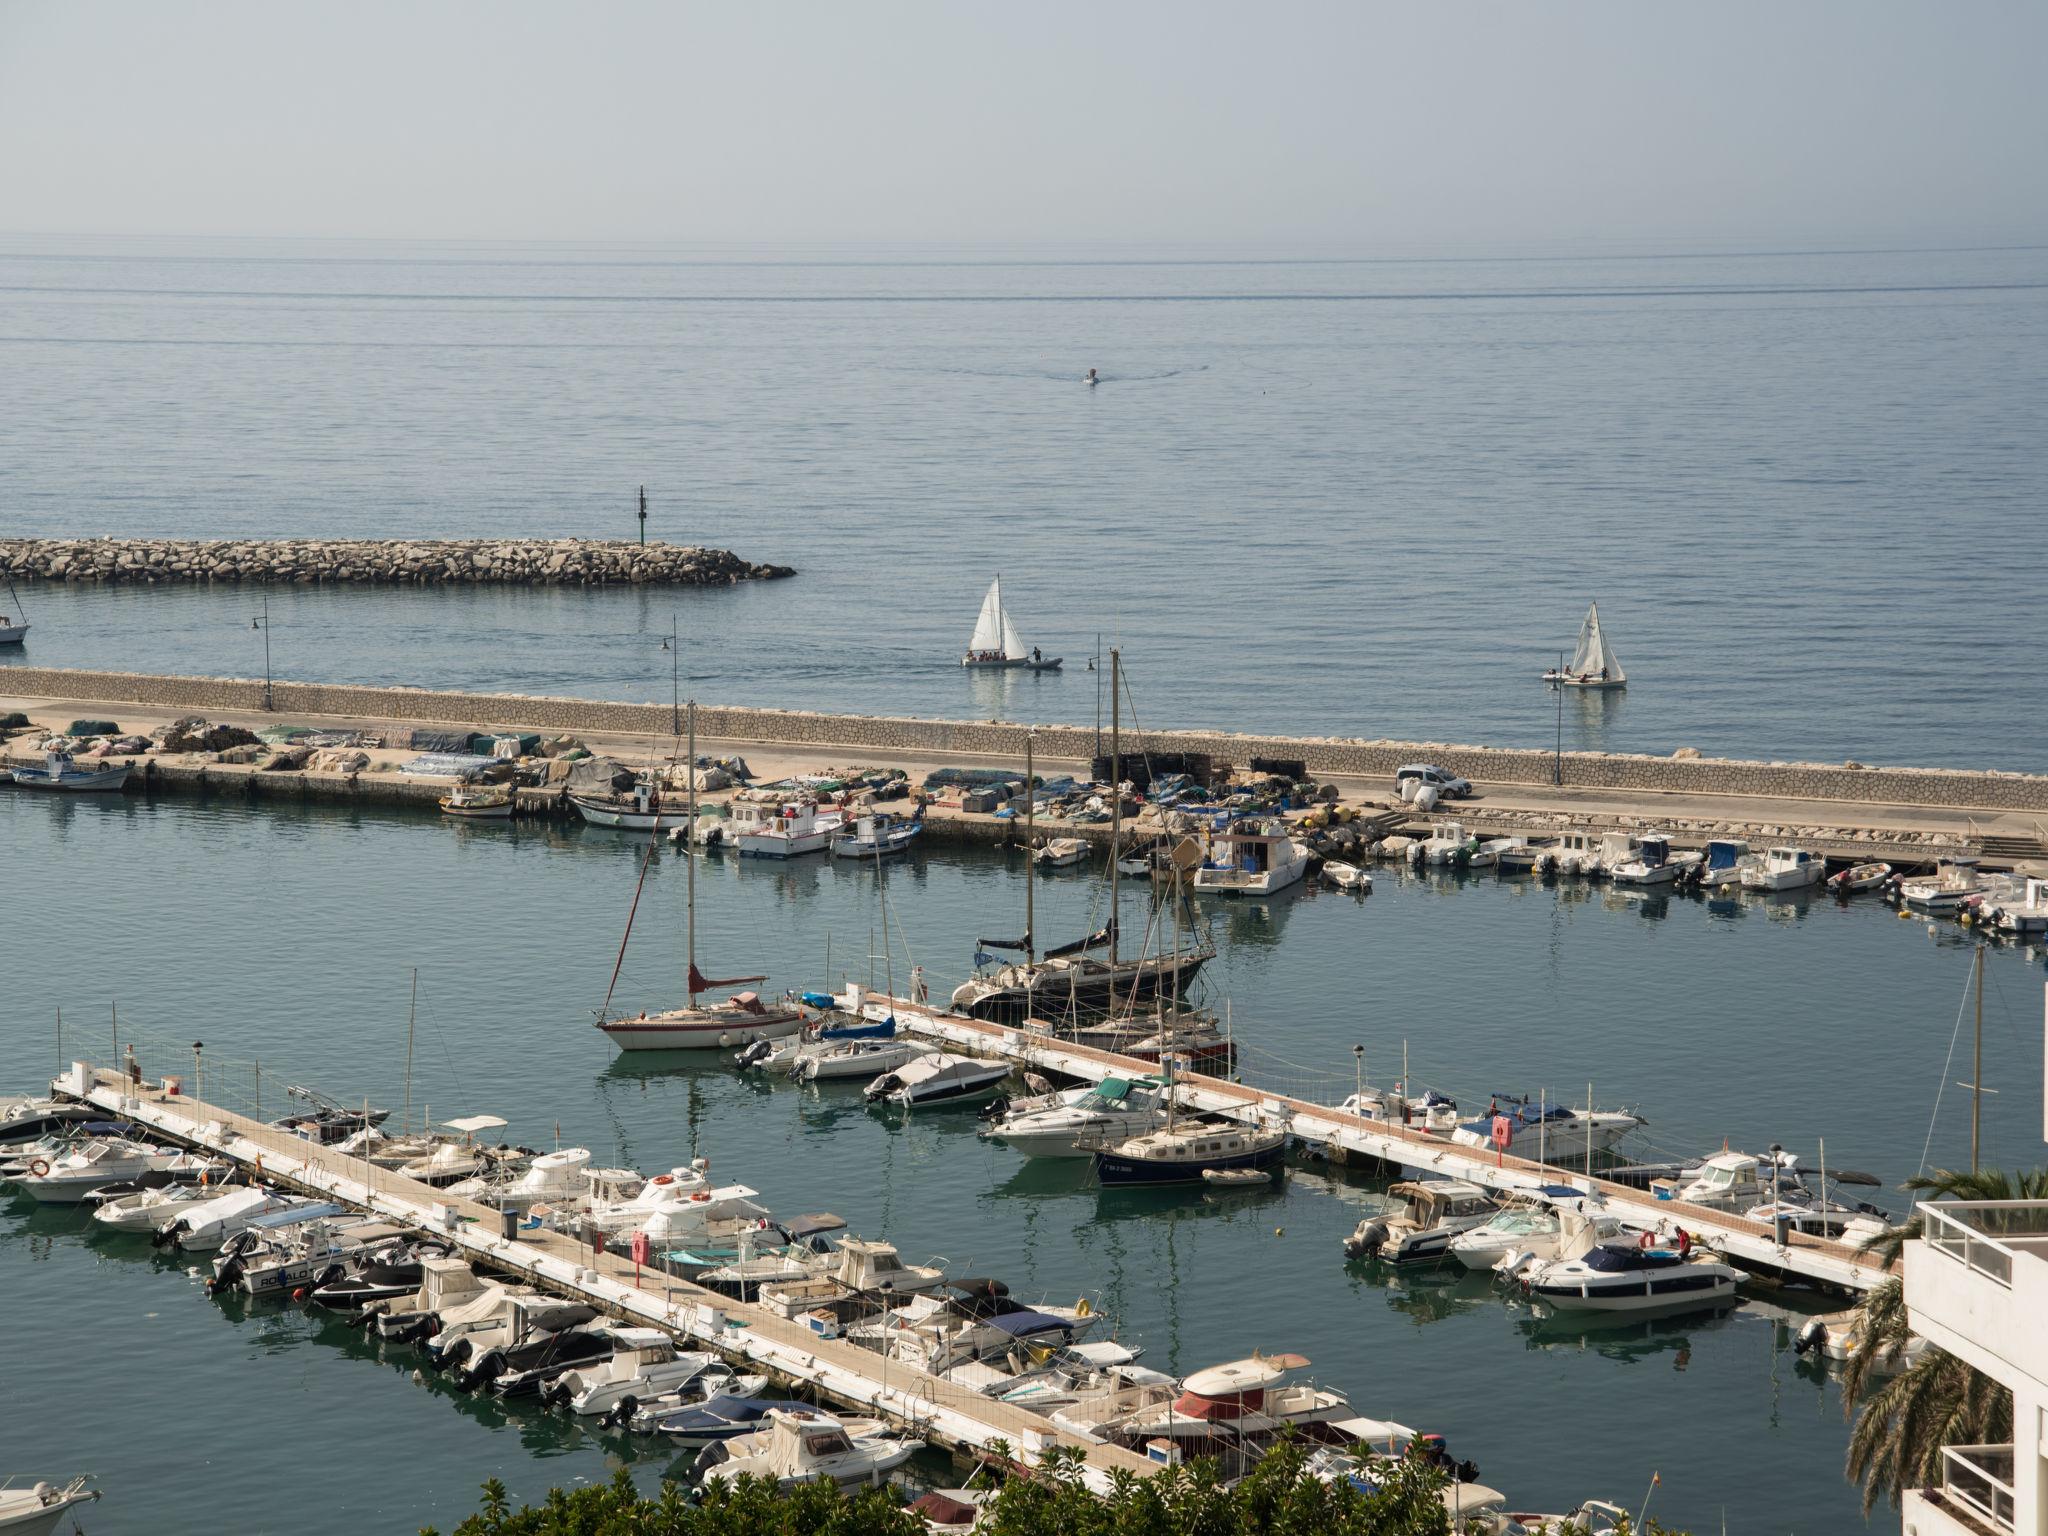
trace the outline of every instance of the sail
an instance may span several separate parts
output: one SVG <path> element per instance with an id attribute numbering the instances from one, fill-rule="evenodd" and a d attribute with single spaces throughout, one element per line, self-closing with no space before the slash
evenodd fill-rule
<path id="1" fill-rule="evenodd" d="M 1019 660 L 1027 655 L 1028 651 L 1007 611 L 999 602 L 1001 633 L 1001 647 L 1005 656 L 1012 660 Z"/>
<path id="2" fill-rule="evenodd" d="M 969 646 L 970 653 L 981 654 L 1005 649 L 1005 630 L 1008 626 L 1001 599 L 1000 579 L 998 576 L 992 583 L 984 599 Z"/>
<path id="3" fill-rule="evenodd" d="M 1589 606 L 1568 671 L 1579 676 L 1593 676 L 1605 673 L 1609 681 L 1623 681 L 1625 675 L 1603 636 L 1596 604 Z"/>

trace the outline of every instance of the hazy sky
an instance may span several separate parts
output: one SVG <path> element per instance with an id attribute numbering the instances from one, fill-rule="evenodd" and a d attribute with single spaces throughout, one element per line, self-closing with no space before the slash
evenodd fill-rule
<path id="1" fill-rule="evenodd" d="M 2048 119 L 2039 73 L 2048 54 L 2048 3 L 1495 4 L 1241 3 L 591 3 L 12 3 L 0 0 L 0 229 L 15 231 L 660 241 L 1338 241 L 1380 246 L 1597 240 L 1998 242 L 2048 239 Z"/>

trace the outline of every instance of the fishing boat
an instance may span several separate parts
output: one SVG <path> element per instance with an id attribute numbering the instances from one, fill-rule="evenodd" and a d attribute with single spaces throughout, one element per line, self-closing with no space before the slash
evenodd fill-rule
<path id="1" fill-rule="evenodd" d="M 1740 884 L 1746 871 L 1757 863 L 1756 856 L 1751 853 L 1747 840 L 1738 838 L 1721 838 L 1708 841 L 1702 862 L 1693 869 L 1688 877 L 1691 882 L 1709 888 Z"/>
<path id="2" fill-rule="evenodd" d="M 501 787 L 477 787 L 463 786 L 439 798 L 440 809 L 446 815 L 464 818 L 509 818 L 513 810 L 513 797 L 509 789 Z"/>
<path id="3" fill-rule="evenodd" d="M 726 1048 L 794 1035 L 804 1026 L 804 1015 L 792 999 L 769 1004 L 753 991 L 741 991 L 716 1004 L 699 1006 L 699 994 L 715 988 L 765 980 L 762 974 L 717 980 L 704 977 L 696 964 L 696 859 L 686 856 L 686 1006 L 650 1014 L 643 1011 L 636 1017 L 612 1017 L 609 1009 L 631 935 L 633 920 L 658 840 L 649 843 L 606 999 L 597 1016 L 596 1025 L 621 1051 Z M 690 774 L 686 813 L 694 824 L 696 807 L 696 775 Z M 689 760 L 695 762 L 694 699 L 688 714 Z"/>
<path id="4" fill-rule="evenodd" d="M 1829 878 L 1827 882 L 1830 889 L 1841 895 L 1853 894 L 1881 887 L 1892 878 L 1894 871 L 1889 863 L 1879 861 L 1858 864 Z"/>
<path id="5" fill-rule="evenodd" d="M 1440 1177 L 1428 1177 L 1394 1183 L 1387 1194 L 1402 1203 L 1395 1211 L 1363 1219 L 1344 1242 L 1345 1254 L 1352 1258 L 1375 1258 L 1398 1264 L 1434 1262 L 1443 1258 L 1457 1235 L 1488 1222 L 1499 1208 L 1488 1191 L 1467 1181 Z"/>
<path id="6" fill-rule="evenodd" d="M 2038 934 L 2048 930 L 2048 880 L 2028 876 L 2014 893 L 1988 898 L 1980 907 L 1983 919 L 2002 932 L 2022 936 Z"/>
<path id="7" fill-rule="evenodd" d="M 922 807 L 909 819 L 893 813 L 876 813 L 859 817 L 849 830 L 843 826 L 831 839 L 830 850 L 834 858 L 857 858 L 887 856 L 906 851 L 924 829 Z"/>
<path id="8" fill-rule="evenodd" d="M 1612 869 L 1610 877 L 1617 883 L 1649 886 L 1674 883 L 1690 864 L 1700 862 L 1700 855 L 1673 855 L 1669 835 L 1659 832 L 1644 832 L 1637 837 L 1635 856 L 1619 863 Z"/>
<path id="9" fill-rule="evenodd" d="M 586 823 L 604 828 L 639 831 L 653 831 L 665 825 L 673 828 L 678 821 L 674 811 L 666 806 L 661 785 L 650 776 L 644 776 L 627 791 L 620 793 L 598 794 L 571 791 L 569 800 Z"/>
<path id="10" fill-rule="evenodd" d="M 1825 877 L 1825 856 L 1811 851 L 1787 845 L 1768 849 L 1761 862 L 1744 870 L 1740 880 L 1745 889 L 1776 891 L 1802 889 L 1817 884 Z"/>
<path id="11" fill-rule="evenodd" d="M 823 810 L 809 801 L 792 801 L 777 805 L 746 803 L 734 805 L 724 830 L 724 842 L 744 857 L 785 859 L 823 851 L 843 825 L 844 817 L 838 810 Z"/>
<path id="12" fill-rule="evenodd" d="M 1929 911 L 1945 911 L 1957 908 L 1983 888 L 1978 869 L 1978 854 L 1970 851 L 1959 851 L 1938 860 L 1935 874 L 1905 880 L 1900 887 L 1900 897 L 1907 906 Z"/>
<path id="13" fill-rule="evenodd" d="M 1576 647 L 1569 663 L 1543 673 L 1544 680 L 1552 686 L 1597 690 L 1621 689 L 1626 686 L 1626 675 L 1605 639 L 1595 603 L 1590 605 L 1581 626 Z"/>
<path id="14" fill-rule="evenodd" d="M 1294 836 L 1284 822 L 1264 821 L 1239 825 L 1214 837 L 1209 855 L 1194 873 L 1193 888 L 1197 893 L 1233 897 L 1273 895 L 1300 882 L 1306 876 L 1313 850 Z"/>
<path id="15" fill-rule="evenodd" d="M 986 593 L 968 649 L 961 659 L 962 667 L 978 669 L 1021 669 L 1037 671 L 1056 671 L 1062 666 L 1062 658 L 1044 658 L 1036 648 L 1025 645 L 1004 604 L 998 574 Z"/>
<path id="16" fill-rule="evenodd" d="M 694 1469 L 708 1482 L 731 1484 L 744 1476 L 771 1480 L 784 1491 L 808 1482 L 830 1482 L 844 1488 L 878 1484 L 923 1446 L 922 1440 L 903 1438 L 877 1421 L 843 1420 L 816 1409 L 771 1410 L 764 1428 L 706 1447 Z"/>
<path id="17" fill-rule="evenodd" d="M 71 792 L 117 792 L 124 788 L 132 770 L 130 763 L 98 768 L 81 768 L 69 752 L 59 749 L 44 751 L 42 762 L 33 764 L 15 763 L 12 768 L 12 781 L 21 787 Z"/>

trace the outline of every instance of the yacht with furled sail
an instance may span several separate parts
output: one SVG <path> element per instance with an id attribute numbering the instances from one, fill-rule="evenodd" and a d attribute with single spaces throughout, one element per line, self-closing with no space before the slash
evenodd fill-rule
<path id="1" fill-rule="evenodd" d="M 686 849 L 683 855 L 686 869 L 687 1003 L 684 1007 L 630 1017 L 610 1015 L 610 1004 L 619 977 L 648 868 L 662 840 L 657 836 L 648 843 L 617 962 L 595 1025 L 623 1051 L 727 1048 L 797 1034 L 805 1019 L 793 1000 L 766 1001 L 753 991 L 740 992 L 714 1004 L 699 1006 L 697 996 L 710 989 L 765 980 L 761 975 L 715 980 L 704 977 L 697 966 L 695 947 L 695 857 Z M 690 701 L 688 721 L 689 761 L 695 763 L 694 700 Z M 696 774 L 689 775 L 688 810 L 690 824 L 695 824 Z"/>
<path id="2" fill-rule="evenodd" d="M 1120 781 L 1113 789 L 1109 917 L 1103 927 L 1080 939 L 1038 952 L 1035 940 L 1035 878 L 1025 879 L 1025 931 L 1018 939 L 980 937 L 976 955 L 977 973 L 953 992 L 952 1006 L 974 1018 L 1013 1026 L 1032 1018 L 1067 1027 L 1169 997 L 1184 998 L 1201 967 L 1216 953 L 1204 937 L 1166 953 L 1141 950 L 1135 959 L 1120 955 L 1118 930 L 1119 872 L 1113 854 L 1121 839 L 1122 794 Z M 1119 653 L 1112 649 L 1111 777 L 1121 781 Z M 1025 797 L 1025 846 L 1033 846 L 1035 797 L 1027 790 Z M 1026 732 L 1026 785 L 1033 783 L 1033 737 Z M 1003 963 L 991 951 L 1021 952 L 1023 959 Z"/>
<path id="3" fill-rule="evenodd" d="M 986 593 L 969 646 L 961 659 L 962 667 L 978 669 L 1020 669 L 1038 671 L 1059 670 L 1063 658 L 1044 658 L 1037 648 L 1025 645 L 1004 604 L 998 574 Z"/>
<path id="4" fill-rule="evenodd" d="M 1596 603 L 1590 605 L 1582 624 L 1575 650 L 1568 664 L 1544 672 L 1544 680 L 1552 686 L 1599 690 L 1621 689 L 1626 687 L 1626 675 L 1603 635 Z"/>

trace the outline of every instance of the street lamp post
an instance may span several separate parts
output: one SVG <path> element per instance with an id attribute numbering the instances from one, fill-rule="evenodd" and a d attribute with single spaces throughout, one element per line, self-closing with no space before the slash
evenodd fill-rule
<path id="1" fill-rule="evenodd" d="M 1562 716 L 1564 655 L 1560 652 L 1558 669 L 1559 681 L 1554 684 L 1557 706 L 1556 746 L 1555 751 L 1553 780 L 1554 786 L 1561 787 Z"/>
<path id="2" fill-rule="evenodd" d="M 639 486 L 638 503 L 639 543 L 644 546 L 646 541 L 647 499 L 645 486 Z"/>
<path id="3" fill-rule="evenodd" d="M 252 629 L 260 629 L 264 635 L 265 681 L 262 707 L 267 712 L 274 711 L 274 700 L 271 661 L 270 636 L 271 621 L 268 609 L 268 595 L 266 590 L 261 614 L 252 617 Z"/>
<path id="4" fill-rule="evenodd" d="M 679 673 L 680 646 L 679 641 L 679 621 L 672 615 L 671 635 L 663 640 L 662 648 L 672 652 L 672 697 L 671 728 L 672 734 L 680 734 Z"/>

